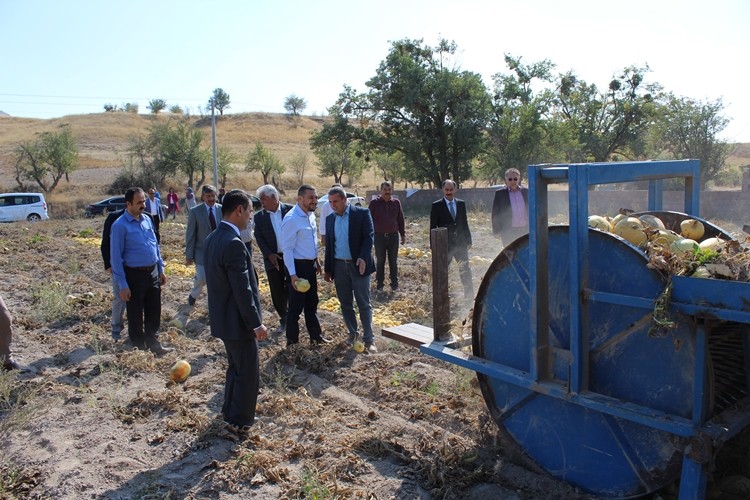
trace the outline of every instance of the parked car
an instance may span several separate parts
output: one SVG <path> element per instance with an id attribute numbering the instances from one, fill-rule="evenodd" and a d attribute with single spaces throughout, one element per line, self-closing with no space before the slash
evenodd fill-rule
<path id="1" fill-rule="evenodd" d="M 46 201 L 43 194 L 39 193 L 2 193 L 0 196 L 0 222 L 5 222 L 24 221 L 35 222 L 49 219 Z"/>
<path id="2" fill-rule="evenodd" d="M 346 195 L 350 204 L 357 206 L 364 206 L 366 201 L 365 198 L 349 192 L 346 192 Z M 318 207 L 320 207 L 328 202 L 328 193 L 318 198 Z"/>
<path id="3" fill-rule="evenodd" d="M 126 207 L 125 196 L 114 196 L 86 206 L 85 211 L 85 215 L 88 217 L 92 217 L 99 215 L 106 214 Z"/>

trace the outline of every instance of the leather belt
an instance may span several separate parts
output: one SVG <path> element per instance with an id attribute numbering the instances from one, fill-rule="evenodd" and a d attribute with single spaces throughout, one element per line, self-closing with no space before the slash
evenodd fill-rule
<path id="1" fill-rule="evenodd" d="M 156 266 L 156 264 L 149 266 L 124 266 L 125 270 L 130 270 L 146 272 L 150 273 L 153 272 L 153 271 Z"/>
<path id="2" fill-rule="evenodd" d="M 335 260 L 347 263 L 352 263 L 353 261 L 353 259 L 340 259 L 336 258 Z"/>

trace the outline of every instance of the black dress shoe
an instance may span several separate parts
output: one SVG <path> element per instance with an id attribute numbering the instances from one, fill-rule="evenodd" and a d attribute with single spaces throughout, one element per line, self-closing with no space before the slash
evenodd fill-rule
<path id="1" fill-rule="evenodd" d="M 316 338 L 312 338 L 310 342 L 315 345 L 324 344 L 328 344 L 332 342 L 332 340 L 322 336 Z"/>
<path id="2" fill-rule="evenodd" d="M 22 368 L 15 360 L 11 358 L 4 361 L 2 367 L 3 365 L 3 370 L 7 371 L 18 370 L 22 370 Z"/>
<path id="3" fill-rule="evenodd" d="M 189 295 L 188 298 L 188 303 L 190 306 L 194 306 L 196 302 L 196 299 L 191 296 L 193 295 Z"/>
<path id="4" fill-rule="evenodd" d="M 159 344 L 157 344 L 149 348 L 157 357 L 161 357 L 175 350 L 173 348 L 165 347 Z"/>

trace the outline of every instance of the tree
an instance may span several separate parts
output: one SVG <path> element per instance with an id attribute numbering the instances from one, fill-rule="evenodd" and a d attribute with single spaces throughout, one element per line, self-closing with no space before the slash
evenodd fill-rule
<path id="1" fill-rule="evenodd" d="M 152 113 L 156 115 L 167 107 L 166 101 L 163 99 L 152 99 L 147 106 L 147 109 L 150 109 Z"/>
<path id="2" fill-rule="evenodd" d="M 343 176 L 346 174 L 351 181 L 359 177 L 362 173 L 365 166 L 365 162 L 363 158 L 350 148 L 337 144 L 330 144 L 314 148 L 314 152 L 320 164 L 320 174 L 324 176 L 334 176 L 334 183 L 342 183 Z"/>
<path id="3" fill-rule="evenodd" d="M 482 158 L 480 169 L 482 176 L 491 184 L 497 183 L 503 176 L 504 171 L 512 167 L 524 172 L 527 165 L 552 160 L 545 157 L 547 133 L 546 118 L 553 96 L 550 91 L 545 90 L 535 95 L 532 86 L 537 83 L 549 83 L 553 80 L 551 72 L 554 64 L 547 60 L 527 65 L 522 64 L 521 59 L 505 54 L 505 61 L 512 74 L 499 74 L 493 75 L 494 85 L 493 114 L 488 129 L 488 146 Z"/>
<path id="4" fill-rule="evenodd" d="M 260 172 L 263 178 L 263 184 L 269 184 L 269 177 L 273 174 L 279 174 L 283 173 L 285 169 L 282 163 L 274 153 L 264 147 L 262 143 L 257 142 L 254 150 L 248 152 L 246 159 L 246 171 L 256 171 Z"/>
<path id="5" fill-rule="evenodd" d="M 701 185 L 704 189 L 706 184 L 717 177 L 721 172 L 731 151 L 731 145 L 717 137 L 728 125 L 729 119 L 721 114 L 724 108 L 722 100 L 710 101 L 705 102 L 684 97 L 677 97 L 670 93 L 664 96 L 664 102 L 660 107 L 652 136 L 655 148 L 666 151 L 675 159 L 700 159 Z"/>
<path id="6" fill-rule="evenodd" d="M 124 112 L 128 113 L 137 114 L 139 110 L 139 106 L 138 103 L 124 103 L 121 108 Z"/>
<path id="7" fill-rule="evenodd" d="M 118 111 L 118 106 L 115 104 L 110 103 L 106 103 L 105 105 L 104 103 L 104 108 L 105 112 L 114 112 Z"/>
<path id="8" fill-rule="evenodd" d="M 561 76 L 556 99 L 556 111 L 560 116 L 575 133 L 587 161 L 607 162 L 614 153 L 629 158 L 633 156 L 633 150 L 639 147 L 638 142 L 643 140 L 648 127 L 654 116 L 656 105 L 654 95 L 660 91 L 659 84 L 644 84 L 644 77 L 649 70 L 648 66 L 641 68 L 632 66 L 624 69 L 622 73 L 610 81 L 607 91 L 601 93 L 595 85 L 586 83 L 571 72 Z"/>
<path id="9" fill-rule="evenodd" d="M 28 141 L 19 145 L 16 150 L 16 181 L 23 187 L 23 180 L 34 180 L 45 193 L 49 193 L 54 190 L 63 176 L 69 181 L 69 174 L 76 170 L 78 157 L 78 148 L 69 126 L 65 124 L 60 126 L 58 132 L 44 132 L 38 135 L 37 139 L 33 141 Z M 46 178 L 51 177 L 51 182 Z"/>
<path id="10" fill-rule="evenodd" d="M 219 184 L 221 185 L 216 187 L 226 187 L 228 176 L 236 171 L 235 164 L 239 162 L 240 160 L 239 156 L 226 146 L 219 146 L 217 150 L 217 171 L 219 178 Z"/>
<path id="11" fill-rule="evenodd" d="M 285 99 L 284 105 L 284 109 L 289 113 L 295 116 L 299 115 L 307 107 L 307 103 L 305 99 L 292 94 Z"/>
<path id="12" fill-rule="evenodd" d="M 175 104 L 169 107 L 169 112 L 173 114 L 181 115 L 185 113 L 181 107 L 181 106 Z"/>
<path id="13" fill-rule="evenodd" d="M 292 158 L 290 163 L 293 171 L 296 177 L 297 185 L 302 185 L 304 182 L 305 173 L 307 169 L 308 163 L 308 156 L 303 153 L 298 153 Z"/>
<path id="14" fill-rule="evenodd" d="M 375 76 L 365 84 L 370 88 L 369 93 L 358 95 L 348 88 L 340 95 L 337 106 L 344 117 L 355 120 L 354 134 L 366 147 L 388 153 L 401 152 L 409 168 L 410 180 L 439 182 L 449 177 L 460 183 L 471 175 L 472 162 L 479 154 L 483 144 L 484 130 L 491 113 L 491 99 L 478 74 L 449 68 L 449 64 L 457 49 L 455 43 L 440 39 L 437 47 L 422 46 L 422 40 L 404 40 L 393 43 L 389 53 L 378 69 Z"/>
<path id="15" fill-rule="evenodd" d="M 206 108 L 207 111 L 211 111 L 212 107 L 219 111 L 220 115 L 223 116 L 224 110 L 230 108 L 230 96 L 224 90 L 220 88 L 216 88 L 213 93 L 212 97 L 209 98 Z"/>

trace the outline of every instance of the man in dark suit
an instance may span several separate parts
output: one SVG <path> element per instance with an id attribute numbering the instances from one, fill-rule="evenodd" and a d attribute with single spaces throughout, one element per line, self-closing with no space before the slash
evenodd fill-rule
<path id="1" fill-rule="evenodd" d="M 196 273 L 191 291 L 188 298 L 188 304 L 193 307 L 205 284 L 204 259 L 204 242 L 208 235 L 216 228 L 222 212 L 220 204 L 216 203 L 217 194 L 214 185 L 203 185 L 201 192 L 202 203 L 189 209 L 186 233 L 186 245 L 185 252 L 187 265 L 196 264 Z"/>
<path id="2" fill-rule="evenodd" d="M 328 199 L 333 211 L 326 219 L 324 277 L 326 281 L 335 283 L 336 293 L 340 303 L 343 318 L 349 334 L 349 341 L 353 343 L 358 336 L 357 322 L 352 298 L 356 300 L 363 332 L 363 339 L 367 353 L 377 353 L 372 327 L 372 309 L 370 299 L 370 276 L 376 269 L 372 254 L 374 235 L 374 227 L 369 209 L 349 205 L 346 194 L 342 187 L 333 187 L 328 192 Z"/>
<path id="3" fill-rule="evenodd" d="M 160 242 L 160 224 L 164 218 L 163 208 L 162 207 L 160 198 L 156 196 L 156 189 L 153 187 L 149 189 L 148 196 L 146 200 L 146 208 L 145 213 L 150 215 L 154 224 L 154 230 L 157 236 L 157 242 Z"/>
<path id="4" fill-rule="evenodd" d="M 492 230 L 495 237 L 500 239 L 505 247 L 522 235 L 528 233 L 528 189 L 520 186 L 521 176 L 519 170 L 512 168 L 505 171 L 505 178 L 506 186 L 499 189 L 495 192 L 492 210 Z"/>
<path id="5" fill-rule="evenodd" d="M 121 337 L 121 333 L 124 328 L 124 316 L 126 309 L 126 303 L 120 298 L 118 282 L 113 279 L 112 284 L 113 296 L 111 326 L 111 335 L 113 340 L 119 340 Z M 111 275 L 112 273 L 110 254 L 110 237 L 112 224 L 125 212 L 125 208 L 109 213 L 104 223 L 100 247 L 105 271 Z M 159 228 L 153 216 L 151 216 L 157 241 L 160 242 L 160 235 Z"/>
<path id="6" fill-rule="evenodd" d="M 292 209 L 294 205 L 280 202 L 278 190 L 272 185 L 268 184 L 257 189 L 256 194 L 260 201 L 263 209 L 254 215 L 254 237 L 263 257 L 264 268 L 268 279 L 273 305 L 280 318 L 280 326 L 276 333 L 286 332 L 286 316 L 288 308 L 289 294 L 288 282 L 289 278 L 283 262 L 283 254 L 281 246 L 281 227 L 284 216 Z"/>
<path id="7" fill-rule="evenodd" d="M 464 296 L 467 304 L 473 302 L 473 291 L 472 276 L 468 260 L 468 251 L 472 244 L 472 239 L 468 222 L 465 201 L 455 198 L 456 184 L 452 179 L 446 179 L 442 185 L 444 197 L 432 203 L 430 218 L 430 230 L 440 227 L 448 228 L 448 258 L 449 264 L 454 258 L 459 266 L 459 272 L 464 289 Z"/>
<path id="8" fill-rule="evenodd" d="M 265 340 L 268 331 L 262 322 L 260 299 L 250 255 L 240 236 L 240 231 L 246 228 L 253 212 L 249 195 L 240 189 L 226 193 L 222 207 L 222 219 L 216 230 L 209 235 L 205 242 L 205 267 L 211 335 L 221 339 L 224 343 L 228 359 L 224 399 L 222 410 L 224 420 L 230 425 L 244 431 L 254 423 L 260 380 L 259 373 L 258 340 Z"/>

